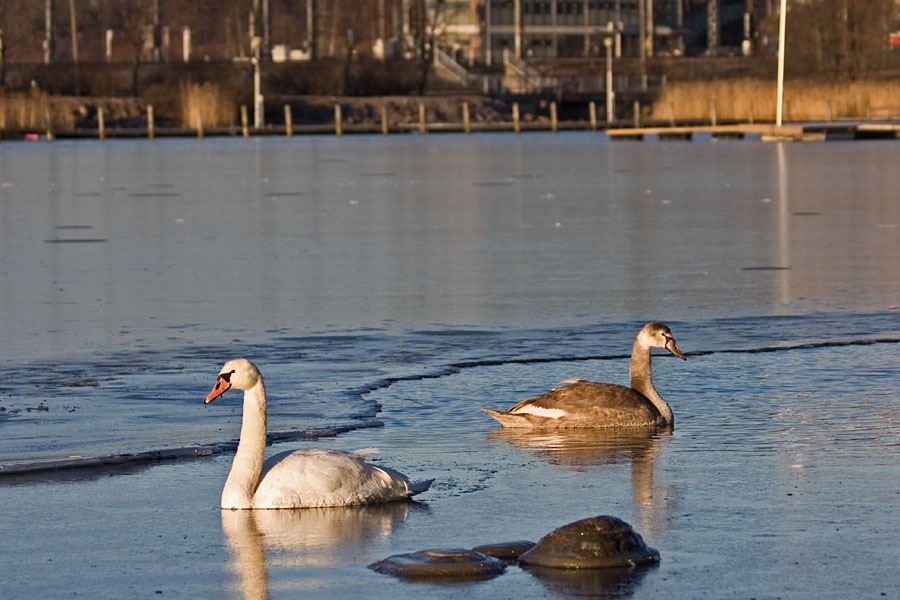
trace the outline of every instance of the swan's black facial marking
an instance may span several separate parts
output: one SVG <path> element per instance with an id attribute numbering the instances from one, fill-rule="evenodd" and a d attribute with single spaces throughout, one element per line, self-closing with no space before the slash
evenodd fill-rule
<path id="1" fill-rule="evenodd" d="M 230 379 L 235 370 L 225 373 L 220 373 L 217 377 L 213 390 L 208 394 L 204 401 L 205 404 L 208 404 L 229 390 L 232 386 Z"/>
<path id="2" fill-rule="evenodd" d="M 686 357 L 680 349 L 677 344 L 674 338 L 671 334 L 667 332 L 661 333 L 666 341 L 664 348 L 668 350 L 673 354 L 682 360 L 686 360 Z"/>

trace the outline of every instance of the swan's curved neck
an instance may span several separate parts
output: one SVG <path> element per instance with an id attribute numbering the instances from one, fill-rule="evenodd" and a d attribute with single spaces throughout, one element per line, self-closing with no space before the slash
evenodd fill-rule
<path id="1" fill-rule="evenodd" d="M 651 374 L 651 358 L 650 347 L 641 341 L 640 336 L 634 341 L 630 365 L 630 375 L 631 387 L 648 398 L 659 411 L 668 426 L 674 425 L 674 418 L 671 408 L 656 390 L 653 384 Z"/>
<path id="2" fill-rule="evenodd" d="M 258 485 L 263 463 L 266 443 L 266 394 L 264 384 L 261 377 L 255 386 L 244 392 L 243 415 L 240 439 L 231 470 L 224 486 L 222 496 L 222 508 L 251 508 L 253 496 Z"/>

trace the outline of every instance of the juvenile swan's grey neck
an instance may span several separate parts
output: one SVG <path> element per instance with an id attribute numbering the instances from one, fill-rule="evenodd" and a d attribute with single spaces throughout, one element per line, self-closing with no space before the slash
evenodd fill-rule
<path id="1" fill-rule="evenodd" d="M 257 488 L 262 468 L 266 442 L 266 396 L 264 384 L 261 377 L 256 384 L 244 393 L 244 404 L 240 439 L 231 470 L 224 486 L 222 496 L 222 506 L 232 508 L 252 508 L 251 500 Z"/>
<path id="2" fill-rule="evenodd" d="M 659 411 L 666 424 L 670 426 L 674 424 L 674 417 L 671 408 L 656 390 L 652 382 L 650 345 L 642 339 L 643 331 L 636 338 L 633 346 L 630 364 L 630 377 L 631 387 L 645 396 Z"/>

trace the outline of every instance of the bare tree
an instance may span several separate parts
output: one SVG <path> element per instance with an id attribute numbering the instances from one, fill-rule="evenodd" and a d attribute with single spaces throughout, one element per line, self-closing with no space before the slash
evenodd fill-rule
<path id="1" fill-rule="evenodd" d="M 118 0 L 113 9 L 114 30 L 127 44 L 130 49 L 132 60 L 132 94 L 137 97 L 139 90 L 139 75 L 140 65 L 147 47 L 148 37 L 151 33 L 153 20 L 151 0 Z"/>
<path id="2" fill-rule="evenodd" d="M 788 15 L 788 47 L 786 52 L 795 71 L 807 73 L 813 72 L 845 78 L 853 79 L 884 66 L 889 56 L 888 41 L 889 32 L 897 30 L 898 22 L 894 0 L 867 0 L 863 2 L 852 0 L 811 0 L 793 5 Z"/>
<path id="3" fill-rule="evenodd" d="M 6 87 L 6 62 L 11 61 L 22 61 L 31 59 L 34 54 L 40 51 L 40 41 L 43 35 L 43 4 L 29 3 L 27 7 L 17 0 L 0 0 L 0 60 L 0 87 Z"/>
<path id="4" fill-rule="evenodd" d="M 448 28 L 453 19 L 457 16 L 446 0 L 434 0 L 426 4 L 425 0 L 411 0 L 409 19 L 413 45 L 412 52 L 418 66 L 419 76 L 418 91 L 420 95 L 424 93 L 429 75 L 432 71 L 436 49 L 446 37 Z"/>

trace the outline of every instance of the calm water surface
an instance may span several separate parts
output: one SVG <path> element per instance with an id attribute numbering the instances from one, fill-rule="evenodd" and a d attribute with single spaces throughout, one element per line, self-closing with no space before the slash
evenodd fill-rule
<path id="1" fill-rule="evenodd" d="M 576 596 L 754 598 L 899 597 L 900 477 L 900 224 L 898 147 L 892 143 L 762 144 L 757 142 L 615 143 L 586 133 L 321 138 L 82 142 L 0 145 L 0 465 L 229 443 L 239 432 L 240 396 L 201 405 L 223 360 L 242 354 L 256 361 L 267 378 L 271 430 L 285 436 L 270 452 L 313 444 L 345 449 L 378 446 L 378 462 L 436 482 L 420 504 L 246 515 L 216 509 L 231 454 L 149 465 L 0 478 L 1 597 L 312 597 L 535 598 Z M 560 525 L 602 513 L 629 521 L 662 556 L 661 565 L 648 571 L 570 576 L 527 572 L 515 566 L 495 580 L 448 585 L 402 583 L 365 567 L 394 553 L 540 537 Z M 499 430 L 477 407 L 504 408 L 569 376 L 627 383 L 627 355 L 638 327 L 650 319 L 668 322 L 689 359 L 685 364 L 662 355 L 653 363 L 657 386 L 676 411 L 676 430 L 651 436 L 620 433 L 523 434 Z M 313 442 L 304 439 L 334 427 L 357 429 Z"/>

